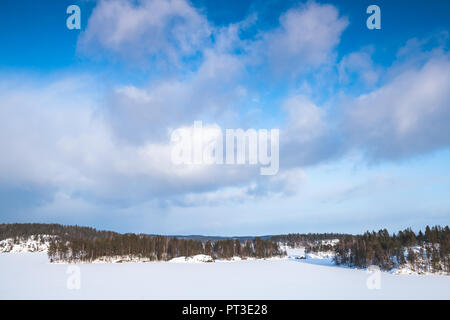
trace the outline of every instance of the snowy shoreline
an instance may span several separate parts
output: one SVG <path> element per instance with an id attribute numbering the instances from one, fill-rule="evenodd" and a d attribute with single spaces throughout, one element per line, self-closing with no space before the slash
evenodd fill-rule
<path id="1" fill-rule="evenodd" d="M 353 267 L 345 265 L 336 265 L 333 261 L 334 254 L 332 251 L 322 252 L 306 252 L 304 247 L 293 248 L 280 243 L 280 248 L 286 252 L 286 256 L 276 256 L 269 258 L 257 258 L 251 257 L 243 258 L 236 256 L 229 259 L 220 258 L 214 258 L 208 255 L 202 254 L 191 256 L 182 256 L 167 260 L 153 260 L 145 257 L 133 256 L 123 256 L 101 257 L 92 261 L 70 260 L 49 261 L 50 264 L 68 265 L 105 264 L 140 263 L 149 263 L 153 262 L 183 264 L 221 263 L 243 261 L 296 260 L 294 261 L 316 265 L 367 271 L 372 267 L 363 268 Z M 50 241 L 56 236 L 44 235 L 32 235 L 27 238 L 15 239 L 11 238 L 5 239 L 0 241 L 0 253 L 9 253 L 13 254 L 22 253 L 47 253 Z M 406 264 L 388 271 L 380 270 L 384 273 L 396 275 L 413 275 L 428 276 L 433 275 L 448 276 L 448 272 L 429 272 L 422 270 L 416 271 L 408 264 Z M 333 245 L 338 242 L 331 240 L 328 242 Z M 420 247 L 413 247 L 415 251 L 419 252 Z"/>
<path id="2" fill-rule="evenodd" d="M 288 252 L 291 252 L 287 256 L 266 258 L 247 258 L 243 259 L 239 257 L 234 257 L 230 259 L 215 259 L 210 256 L 202 254 L 188 257 L 183 256 L 174 258 L 166 261 L 162 260 L 152 260 L 144 258 L 132 257 L 107 257 L 89 262 L 85 261 L 47 261 L 51 265 L 87 265 L 116 264 L 150 264 L 154 263 L 165 264 L 196 264 L 225 263 L 265 261 L 277 261 L 284 260 L 319 266 L 332 267 L 344 269 L 356 270 L 370 272 L 374 271 L 371 267 L 365 268 L 361 268 L 344 265 L 336 265 L 332 260 L 332 256 L 328 253 L 312 253 L 304 254 L 304 249 L 305 248 L 288 248 Z M 389 271 L 381 270 L 375 270 L 385 274 L 400 275 L 431 276 L 449 276 L 444 272 L 420 272 L 414 271 L 407 267 L 402 268 L 395 268 Z M 20 250 L 15 250 L 10 252 L 0 251 L 0 254 L 8 254 L 15 255 L 20 254 L 25 255 L 29 254 L 31 255 L 36 254 L 47 255 L 45 250 L 34 251 Z M 303 254 L 308 258 L 299 259 Z"/>

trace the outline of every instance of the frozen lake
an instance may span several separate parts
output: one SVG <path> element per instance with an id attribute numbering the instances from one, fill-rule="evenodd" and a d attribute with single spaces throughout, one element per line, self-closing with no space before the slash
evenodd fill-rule
<path id="1" fill-rule="evenodd" d="M 314 264 L 309 261 L 290 259 L 203 263 L 192 264 L 163 262 L 108 264 L 80 264 L 80 289 L 68 289 L 67 282 L 73 275 L 66 273 L 72 265 L 62 264 L 50 264 L 45 253 L 0 253 L 0 299 L 450 299 L 450 276 L 441 276 L 395 275 L 383 272 L 379 274 L 379 289 L 367 289 L 367 279 L 375 275 L 366 271 L 326 265 L 325 263 Z"/>

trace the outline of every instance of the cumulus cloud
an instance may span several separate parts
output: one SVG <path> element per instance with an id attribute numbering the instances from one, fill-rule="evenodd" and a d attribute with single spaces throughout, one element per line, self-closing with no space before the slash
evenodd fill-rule
<path id="1" fill-rule="evenodd" d="M 307 176 L 304 170 L 297 168 L 285 170 L 276 175 L 265 177 L 258 177 L 258 175 L 252 175 L 242 186 L 229 186 L 218 189 L 218 190 L 193 193 L 187 193 L 180 197 L 177 197 L 173 202 L 174 205 L 186 207 L 197 206 L 211 206 L 224 205 L 230 203 L 242 203 L 254 200 L 262 199 L 281 198 L 294 195 L 298 193 L 305 182 Z"/>
<path id="2" fill-rule="evenodd" d="M 203 165 L 174 165 L 171 160 L 170 130 L 165 127 L 165 136 L 158 140 L 145 139 L 140 143 L 124 141 L 117 136 L 109 119 L 102 116 L 101 109 L 97 104 L 99 91 L 93 96 L 90 92 L 97 80 L 88 78 L 66 78 L 56 80 L 20 81 L 28 85 L 1 81 L 0 94 L 2 98 L 0 104 L 0 149 L 3 155 L 0 160 L 0 178 L 5 188 L 18 189 L 26 187 L 37 192 L 33 193 L 48 202 L 58 195 L 77 198 L 96 204 L 106 203 L 125 206 L 155 199 L 162 199 L 160 203 L 185 205 L 229 201 L 239 201 L 269 194 L 271 181 L 260 176 L 259 167 L 244 165 L 235 166 Z M 278 191 L 283 190 L 283 179 L 279 178 L 274 186 Z M 223 191 L 223 195 L 219 198 L 212 196 Z M 239 192 L 229 192 L 236 187 Z M 212 126 L 205 123 L 206 129 Z M 286 185 L 293 183 L 286 180 Z M 46 190 L 45 197 L 41 193 Z"/>
<path id="3" fill-rule="evenodd" d="M 353 52 L 349 54 L 344 56 L 341 60 L 338 65 L 339 80 L 342 84 L 346 85 L 359 83 L 362 81 L 365 86 L 371 87 L 375 85 L 378 81 L 380 77 L 381 73 L 381 68 L 376 66 L 373 61 L 371 55 L 373 51 L 373 48 L 366 48 L 357 52 Z"/>
<path id="4" fill-rule="evenodd" d="M 348 24 L 348 20 L 344 17 L 340 17 L 338 11 L 334 6 L 328 5 L 324 5 L 313 2 L 309 2 L 306 4 L 289 10 L 281 16 L 279 20 L 280 26 L 275 30 L 269 31 L 262 34 L 261 49 L 267 52 L 267 58 L 273 69 L 277 72 L 286 72 L 296 74 L 303 71 L 309 71 L 333 60 L 334 56 L 333 51 L 336 46 L 339 42 L 342 33 Z"/>
<path id="5" fill-rule="evenodd" d="M 183 62 L 184 58 L 194 57 L 198 54 L 202 55 L 212 50 L 217 53 L 241 53 L 234 56 L 247 65 L 268 64 L 275 73 L 288 73 L 294 76 L 303 71 L 309 71 L 334 61 L 335 54 L 334 50 L 339 42 L 342 33 L 348 25 L 347 18 L 339 16 L 338 10 L 333 6 L 310 2 L 288 10 L 280 16 L 278 29 L 260 31 L 255 39 L 242 39 L 240 32 L 254 25 L 257 20 L 257 14 L 252 14 L 243 20 L 226 26 L 218 27 L 210 24 L 204 15 L 185 0 L 140 0 L 136 2 L 127 0 L 100 0 L 89 19 L 87 28 L 81 35 L 78 42 L 78 48 L 81 53 L 94 56 L 104 56 L 118 58 L 128 63 L 137 61 L 148 63 L 153 62 L 174 64 L 180 67 L 187 67 Z"/>
<path id="6" fill-rule="evenodd" d="M 368 48 L 344 55 L 336 66 L 336 49 L 348 22 L 334 6 L 310 2 L 282 13 L 277 28 L 259 32 L 255 38 L 242 39 L 240 32 L 256 21 L 254 15 L 240 22 L 221 27 L 212 27 L 204 15 L 185 0 L 150 0 L 146 1 L 102 0 L 96 6 L 78 43 L 80 51 L 89 55 L 104 55 L 128 61 L 146 62 L 161 61 L 179 65 L 181 73 L 159 74 L 155 81 L 138 85 L 131 82 L 119 83 L 111 89 L 99 86 L 96 77 L 67 76 L 56 79 L 0 79 L 0 149 L 0 194 L 23 194 L 31 205 L 53 202 L 46 206 L 52 213 L 67 207 L 91 213 L 104 204 L 112 204 L 116 207 L 139 207 L 142 202 L 154 201 L 164 205 L 189 207 L 221 205 L 265 198 L 290 196 L 300 191 L 306 178 L 305 167 L 345 155 L 352 150 L 364 150 L 368 159 L 396 159 L 432 151 L 449 146 L 450 95 L 450 61 L 445 49 L 440 48 L 425 52 L 421 41 L 411 41 L 398 52 L 399 63 L 383 70 L 372 61 L 372 51 Z M 192 126 L 194 120 L 201 120 L 208 126 L 239 128 L 243 122 L 245 107 L 251 97 L 248 92 L 256 87 L 262 100 L 274 92 L 263 92 L 271 81 L 272 73 L 267 73 L 266 65 L 276 72 L 295 77 L 303 73 L 319 75 L 322 83 L 330 84 L 328 71 L 334 67 L 341 87 L 362 83 L 368 93 L 355 97 L 348 95 L 341 105 L 333 96 L 328 103 L 315 98 L 305 90 L 294 90 L 288 85 L 279 91 L 281 103 L 264 110 L 267 122 L 276 123 L 279 107 L 286 119 L 280 122 L 280 171 L 276 176 L 261 177 L 257 166 L 173 165 L 171 161 L 170 133 L 177 128 Z M 192 57 L 197 59 L 194 67 L 184 60 Z M 255 71 L 265 75 L 260 80 L 250 72 Z M 303 79 L 304 88 L 312 86 L 307 79 Z M 418 58 L 410 60 L 411 52 Z M 382 70 L 387 75 L 381 79 Z"/>
<path id="7" fill-rule="evenodd" d="M 280 162 L 282 166 L 293 167 L 313 165 L 337 155 L 340 146 L 338 133 L 337 133 L 325 107 L 319 106 L 306 96 L 302 95 L 294 95 L 285 99 L 282 105 L 287 114 L 287 121 L 284 125 L 281 135 L 280 158 Z"/>
<path id="8" fill-rule="evenodd" d="M 117 56 L 128 59 L 136 59 L 140 62 L 148 62 L 149 58 L 154 57 L 165 60 L 170 63 L 179 63 L 181 58 L 194 55 L 208 43 L 211 31 L 207 19 L 196 10 L 187 0 L 141 0 L 137 1 L 117 0 L 101 0 L 94 9 L 88 21 L 87 27 L 80 37 L 78 45 L 80 52 L 97 55 L 99 51 L 108 56 Z"/>
<path id="9" fill-rule="evenodd" d="M 147 140 L 157 140 L 165 138 L 168 128 L 173 128 L 185 124 L 192 124 L 194 120 L 232 117 L 237 107 L 239 100 L 244 98 L 246 94 L 245 88 L 241 86 L 239 80 L 244 72 L 242 62 L 238 59 L 230 55 L 211 51 L 205 53 L 205 58 L 198 70 L 185 79 L 167 79 L 141 87 L 130 85 L 117 87 L 110 93 L 106 104 L 105 113 L 111 122 L 117 134 L 126 140 L 140 143 Z"/>
<path id="10" fill-rule="evenodd" d="M 333 105 L 317 105 L 310 97 L 300 94 L 291 95 L 284 100 L 282 107 L 288 118 L 282 128 L 280 152 L 280 162 L 282 167 L 299 167 L 313 165 L 347 155 L 354 151 L 364 153 L 366 161 L 374 161 L 402 159 L 449 147 L 450 143 L 450 132 L 447 124 L 450 119 L 450 56 L 440 47 L 434 47 L 428 51 L 415 51 L 420 58 L 396 63 L 392 67 L 384 69 L 385 76 L 381 85 L 370 84 L 376 87 L 356 97 L 348 96 L 341 100 L 336 98 Z M 351 71 L 359 72 L 355 80 L 366 87 L 374 80 L 380 81 L 381 67 L 375 66 L 368 52 L 360 51 L 345 56 L 340 62 L 341 81 L 348 82 Z M 402 48 L 400 54 L 404 55 L 410 43 Z M 371 75 L 365 78 L 368 72 Z"/>
<path id="11" fill-rule="evenodd" d="M 450 129 L 448 125 L 450 118 L 450 61 L 448 55 L 440 55 L 429 59 L 423 66 L 413 67 L 403 69 L 389 82 L 377 89 L 367 94 L 362 95 L 355 99 L 346 110 L 344 125 L 350 143 L 366 151 L 369 157 L 373 157 L 377 159 L 396 159 L 432 151 L 442 147 L 448 147 L 450 143 Z"/>
<path id="12" fill-rule="evenodd" d="M 304 95 L 295 95 L 286 99 L 283 103 L 283 109 L 289 114 L 289 130 L 290 138 L 294 139 L 300 142 L 310 141 L 325 131 L 327 125 L 325 117 L 326 113 L 323 109 L 315 104 Z"/>

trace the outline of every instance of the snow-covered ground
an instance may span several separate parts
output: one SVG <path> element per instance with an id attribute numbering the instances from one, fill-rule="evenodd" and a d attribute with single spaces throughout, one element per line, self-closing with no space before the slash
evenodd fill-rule
<path id="1" fill-rule="evenodd" d="M 410 275 L 396 275 L 384 272 L 377 274 L 361 270 L 333 266 L 312 264 L 311 261 L 321 259 L 298 259 L 294 257 L 282 259 L 233 261 L 229 263 L 174 263 L 170 262 L 82 264 L 50 264 L 45 253 L 2 253 L 0 257 L 0 299 L 351 299 L 450 299 L 450 277 L 435 275 L 426 276 Z M 80 280 L 80 289 L 69 289 L 67 284 L 77 283 L 76 278 Z M 380 285 L 370 286 L 380 289 L 369 289 L 367 283 L 373 283 L 372 279 Z"/>
<path id="2" fill-rule="evenodd" d="M 7 252 L 15 253 L 24 252 L 46 252 L 48 249 L 50 241 L 55 236 L 45 235 L 32 235 L 26 239 L 15 239 L 11 238 L 2 240 L 0 242 L 0 253 Z"/>
<path id="3" fill-rule="evenodd" d="M 318 265 L 331 266 L 335 266 L 333 259 L 334 253 L 330 252 L 306 253 L 304 247 L 298 248 L 292 248 L 285 246 L 281 246 L 282 250 L 285 250 L 288 256 L 288 259 L 293 259 L 298 260 L 303 263 Z"/>
<path id="4" fill-rule="evenodd" d="M 213 258 L 211 256 L 202 254 L 201 254 L 190 257 L 186 257 L 184 256 L 171 259 L 169 262 L 176 263 L 199 263 L 214 262 Z"/>

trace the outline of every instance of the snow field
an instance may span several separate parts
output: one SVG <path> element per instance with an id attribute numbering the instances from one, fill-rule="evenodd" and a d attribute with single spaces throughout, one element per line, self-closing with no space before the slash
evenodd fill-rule
<path id="1" fill-rule="evenodd" d="M 380 289 L 368 289 L 367 284 L 368 278 L 373 275 L 369 271 L 325 265 L 319 265 L 293 258 L 264 260 L 246 260 L 227 263 L 175 263 L 171 262 L 82 264 L 50 264 L 45 253 L 0 253 L 0 299 L 450 299 L 450 276 L 396 275 L 383 272 L 379 273 Z M 74 266 L 78 267 L 80 278 L 80 289 L 68 289 L 67 283 L 73 274 L 68 274 Z"/>

